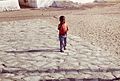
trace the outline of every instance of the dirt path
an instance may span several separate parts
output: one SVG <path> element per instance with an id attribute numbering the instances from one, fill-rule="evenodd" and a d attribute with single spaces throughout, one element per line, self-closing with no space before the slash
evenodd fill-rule
<path id="1" fill-rule="evenodd" d="M 112 55 L 108 52 L 105 51 L 100 48 L 93 45 L 86 41 L 85 41 L 79 37 L 72 35 L 68 34 L 68 42 L 67 49 L 64 53 L 60 53 L 59 50 L 59 44 L 56 27 L 49 22 L 44 19 L 34 19 L 30 20 L 25 20 L 6 22 L 1 22 L 0 25 L 0 37 L 1 35 L 0 42 L 0 80 L 3 81 L 38 81 L 43 80 L 43 81 L 47 80 L 51 81 L 54 80 L 56 81 L 56 79 L 61 81 L 63 79 L 70 79 L 70 81 L 73 81 L 73 79 L 79 79 L 83 81 L 104 81 L 114 81 L 114 80 L 119 78 L 120 76 L 120 59 L 114 55 Z M 69 78 L 73 78 L 72 80 Z"/>
<path id="2" fill-rule="evenodd" d="M 21 9 L 20 11 L 6 12 L 0 13 L 0 19 L 1 23 L 3 21 L 23 20 L 30 19 L 46 19 L 44 20 L 51 22 L 56 28 L 58 23 L 58 20 L 59 16 L 61 15 L 65 15 L 66 17 L 67 22 L 69 25 L 70 30 L 69 32 L 70 34 L 78 36 L 82 38 L 87 41 L 91 42 L 91 44 L 95 45 L 99 47 L 100 47 L 106 51 L 108 51 L 112 54 L 110 55 L 118 55 L 119 58 L 120 56 L 120 21 L 120 4 L 116 4 L 118 5 L 103 7 L 99 7 L 97 6 L 91 9 L 89 4 L 89 6 L 86 7 L 90 7 L 85 10 L 81 9 L 72 10 L 58 9 L 29 9 Z"/>

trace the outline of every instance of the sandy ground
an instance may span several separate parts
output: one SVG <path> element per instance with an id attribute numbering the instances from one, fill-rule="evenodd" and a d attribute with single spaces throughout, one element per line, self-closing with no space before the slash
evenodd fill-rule
<path id="1" fill-rule="evenodd" d="M 69 22 L 71 27 L 70 27 L 72 31 L 72 34 L 78 35 L 86 40 L 91 41 L 91 43 L 92 43 L 106 50 L 108 50 L 112 53 L 110 54 L 120 54 L 120 4 L 117 5 L 112 7 L 100 8 L 101 9 L 96 8 L 88 10 L 81 12 L 74 13 L 71 15 L 67 15 L 68 21 Z"/>
<path id="2" fill-rule="evenodd" d="M 32 9 L 28 8 L 26 9 L 22 9 L 18 11 L 8 12 L 4 12 L 0 13 L 0 21 L 3 22 L 1 21 L 19 20 L 31 19 L 36 18 L 45 19 L 49 21 L 52 21 L 50 22 L 54 24 L 53 25 L 57 26 L 58 22 L 58 19 L 60 15 L 65 15 L 67 20 L 67 22 L 69 25 L 69 29 L 70 29 L 69 33 L 75 35 L 79 36 L 84 39 L 90 42 L 94 45 L 98 46 L 106 50 L 111 52 L 111 54 L 120 54 L 120 4 L 118 4 L 113 6 L 101 7 L 97 6 L 93 8 L 89 7 L 91 8 L 87 9 L 89 8 L 85 9 L 86 8 L 75 9 L 69 10 L 71 9 L 58 9 L 60 8 L 54 9 L 55 8 L 49 9 Z"/>

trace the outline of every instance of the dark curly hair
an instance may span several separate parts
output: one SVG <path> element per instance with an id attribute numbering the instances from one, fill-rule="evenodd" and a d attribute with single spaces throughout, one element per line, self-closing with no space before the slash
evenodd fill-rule
<path id="1" fill-rule="evenodd" d="M 60 22 L 65 23 L 65 16 L 60 16 L 59 19 Z"/>

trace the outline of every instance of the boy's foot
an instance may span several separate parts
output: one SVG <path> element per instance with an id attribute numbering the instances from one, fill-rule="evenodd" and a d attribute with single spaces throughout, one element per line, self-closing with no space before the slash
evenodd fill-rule
<path id="1" fill-rule="evenodd" d="M 62 50 L 60 50 L 60 52 L 65 52 Z"/>
<path id="2" fill-rule="evenodd" d="M 66 47 L 64 47 L 64 50 L 66 50 Z"/>

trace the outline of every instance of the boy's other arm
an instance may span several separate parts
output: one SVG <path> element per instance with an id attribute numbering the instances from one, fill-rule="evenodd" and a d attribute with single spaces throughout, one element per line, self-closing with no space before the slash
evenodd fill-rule
<path id="1" fill-rule="evenodd" d="M 68 24 L 67 26 L 67 32 L 69 29 Z"/>
<path id="2" fill-rule="evenodd" d="M 60 25 L 58 25 L 58 30 L 60 30 Z"/>

